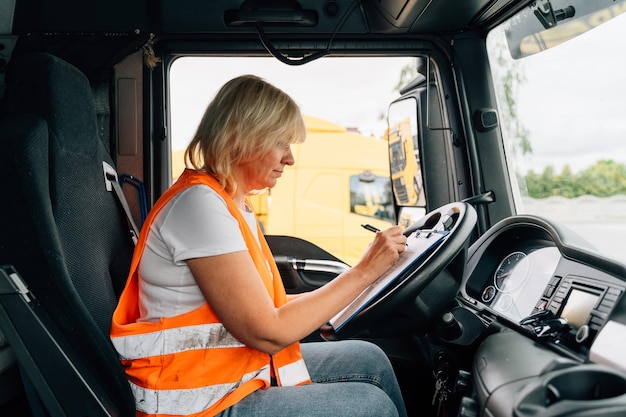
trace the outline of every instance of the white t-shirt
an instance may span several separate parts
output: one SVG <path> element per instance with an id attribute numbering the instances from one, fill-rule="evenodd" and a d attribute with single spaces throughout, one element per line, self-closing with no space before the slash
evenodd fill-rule
<path id="1" fill-rule="evenodd" d="M 146 244 L 139 266 L 139 295 L 140 321 L 157 321 L 162 317 L 171 317 L 191 311 L 202 305 L 205 300 L 185 260 L 193 258 L 218 255 L 247 250 L 238 222 L 229 212 L 225 202 L 214 190 L 204 185 L 196 185 L 183 190 L 171 199 L 156 216 L 150 228 Z M 254 213 L 242 210 L 243 214 L 255 235 L 257 231 Z"/>

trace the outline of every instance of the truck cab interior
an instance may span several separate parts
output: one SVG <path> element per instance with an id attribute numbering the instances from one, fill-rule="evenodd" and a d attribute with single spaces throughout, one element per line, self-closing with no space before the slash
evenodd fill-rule
<path id="1" fill-rule="evenodd" d="M 410 416 L 509 417 L 626 416 L 626 360 L 621 349 L 626 338 L 626 259 L 622 237 L 626 229 L 626 127 L 620 112 L 625 103 L 623 28 L 626 0 L 470 0 L 299 0 L 139 1 L 4 0 L 0 6 L 0 388 L 1 416 L 134 416 L 135 401 L 109 336 L 111 317 L 127 278 L 137 234 L 151 206 L 173 182 L 173 145 L 181 136 L 174 128 L 184 123 L 175 113 L 193 99 L 173 100 L 179 92 L 172 75 L 178 62 L 208 62 L 203 81 L 189 86 L 207 98 L 202 83 L 216 82 L 227 62 L 237 62 L 241 73 L 260 73 L 263 59 L 293 72 L 294 84 L 322 92 L 323 85 L 365 74 L 357 89 L 384 111 L 384 128 L 375 135 L 388 143 L 389 175 L 384 214 L 411 233 L 445 232 L 445 237 L 414 262 L 342 326 L 325 325 L 302 342 L 366 339 L 382 347 L 393 363 Z M 350 266 L 340 254 L 309 237 L 269 232 L 266 236 L 288 293 L 300 293 L 320 287 Z M 409 62 L 408 68 L 394 67 L 395 75 L 350 66 L 350 60 L 398 61 Z M 389 100 L 373 90 L 375 82 L 384 79 L 397 90 Z M 330 61 L 338 65 L 314 78 L 301 71 Z M 321 217 L 310 228 L 335 227 L 332 219 Z M 324 107 L 343 99 L 339 94 L 321 97 Z M 339 161 L 351 153 L 342 149 Z"/>

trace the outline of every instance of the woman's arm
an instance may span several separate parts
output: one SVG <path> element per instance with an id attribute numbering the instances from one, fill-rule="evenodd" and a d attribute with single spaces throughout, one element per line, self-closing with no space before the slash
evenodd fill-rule
<path id="1" fill-rule="evenodd" d="M 258 350 L 272 354 L 301 339 L 317 329 L 335 315 L 381 275 L 398 259 L 400 252 L 404 251 L 406 240 L 400 227 L 396 226 L 377 234 L 361 259 L 354 267 L 346 271 L 324 286 L 295 298 L 278 309 L 274 306 L 247 251 L 243 251 L 220 255 L 186 260 L 188 265 L 208 303 L 228 330 L 241 342 Z"/>

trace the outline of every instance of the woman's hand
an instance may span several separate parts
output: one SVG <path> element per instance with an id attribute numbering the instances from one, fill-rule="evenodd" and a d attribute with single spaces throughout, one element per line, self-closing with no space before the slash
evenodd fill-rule
<path id="1" fill-rule="evenodd" d="M 359 262 L 355 265 L 353 269 L 358 269 L 373 282 L 390 268 L 398 259 L 400 255 L 406 248 L 407 237 L 403 235 L 401 226 L 394 226 L 380 232 L 377 232 L 375 238 L 366 250 Z"/>

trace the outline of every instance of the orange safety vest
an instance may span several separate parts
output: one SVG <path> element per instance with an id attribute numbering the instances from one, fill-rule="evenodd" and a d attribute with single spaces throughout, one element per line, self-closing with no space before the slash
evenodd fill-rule
<path id="1" fill-rule="evenodd" d="M 208 417 L 219 413 L 258 389 L 269 387 L 273 376 L 280 387 L 310 383 L 310 378 L 300 352 L 299 343 L 294 343 L 275 355 L 270 355 L 246 346 L 233 337 L 223 325 L 207 303 L 190 312 L 155 322 L 136 322 L 139 316 L 138 265 L 145 246 L 150 227 L 159 210 L 175 195 L 187 187 L 202 184 L 211 187 L 225 200 L 229 211 L 238 222 L 249 252 L 270 296 L 277 307 L 286 302 L 286 294 L 271 252 L 262 234 L 258 228 L 260 245 L 234 202 L 214 178 L 205 172 L 186 169 L 177 181 L 157 202 L 147 218 L 140 234 L 134 254 L 128 280 L 113 316 L 110 336 L 126 372 L 135 398 L 138 416 L 166 416 L 179 415 Z"/>

